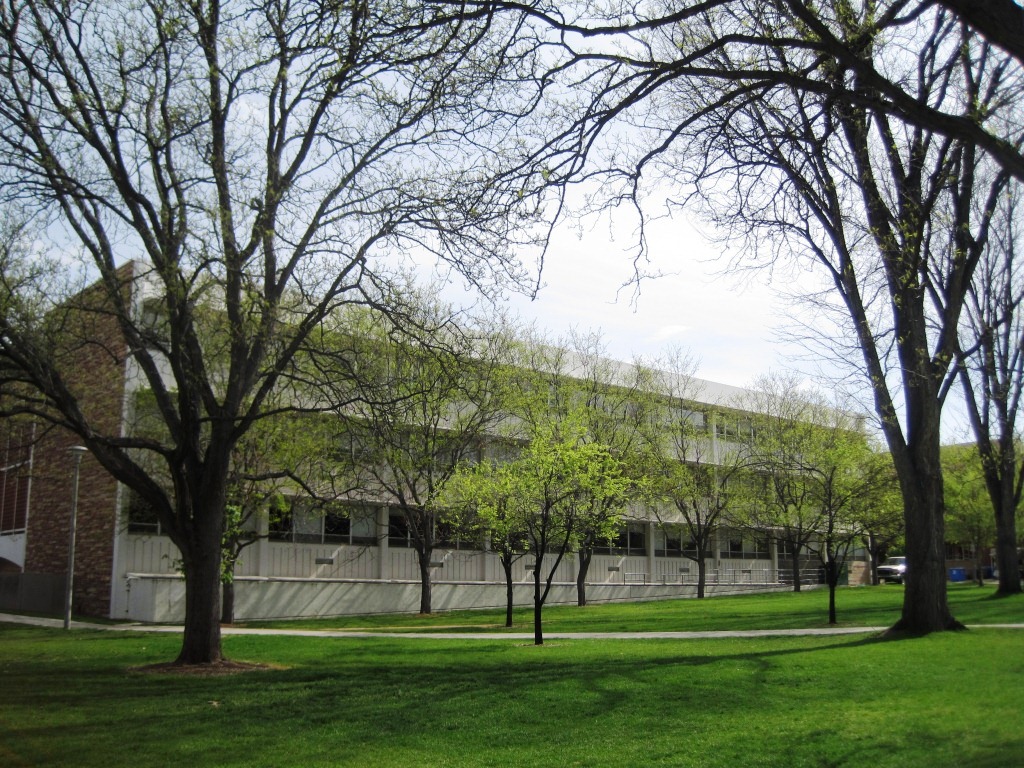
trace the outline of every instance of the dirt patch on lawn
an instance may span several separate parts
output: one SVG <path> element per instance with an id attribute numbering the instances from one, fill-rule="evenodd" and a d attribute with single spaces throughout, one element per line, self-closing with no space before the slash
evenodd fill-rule
<path id="1" fill-rule="evenodd" d="M 222 660 L 217 662 L 202 664 L 182 664 L 175 662 L 167 662 L 129 668 L 129 672 L 145 674 L 160 674 L 185 677 L 214 677 L 234 675 L 250 672 L 269 671 L 283 669 L 285 667 L 274 665 L 229 660 Z"/>

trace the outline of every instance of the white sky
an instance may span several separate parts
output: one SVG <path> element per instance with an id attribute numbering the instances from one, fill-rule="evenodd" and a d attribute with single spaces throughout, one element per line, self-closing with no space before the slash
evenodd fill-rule
<path id="1" fill-rule="evenodd" d="M 692 224 L 680 217 L 657 222 L 648 232 L 651 242 L 649 271 L 659 271 L 666 276 L 643 280 L 637 297 L 633 285 L 619 289 L 633 274 L 634 235 L 628 230 L 622 235 L 604 220 L 581 231 L 568 225 L 560 227 L 552 241 L 543 275 L 544 286 L 533 302 L 517 296 L 509 302 L 524 320 L 532 320 L 556 337 L 574 328 L 601 331 L 611 357 L 629 362 L 634 355 L 655 356 L 674 344 L 688 350 L 698 364 L 696 374 L 701 378 L 736 386 L 748 386 L 758 375 L 793 366 L 788 356 L 802 351 L 777 338 L 776 329 L 787 322 L 785 301 L 767 283 L 767 274 L 743 275 L 722 274 L 725 264 L 718 259 L 719 247 L 708 242 Z"/>
<path id="2" fill-rule="evenodd" d="M 781 332 L 809 311 L 785 296 L 794 289 L 788 280 L 811 281 L 810 277 L 775 276 L 782 283 L 772 286 L 767 271 L 727 275 L 719 246 L 706 239 L 695 225 L 681 218 L 661 221 L 649 232 L 651 249 L 648 270 L 672 274 L 642 281 L 638 298 L 632 286 L 619 289 L 633 274 L 634 237 L 604 223 L 582 231 L 569 226 L 560 227 L 552 241 L 543 276 L 544 286 L 535 300 L 512 296 L 508 301 L 524 321 L 532 321 L 555 337 L 566 335 L 573 327 L 583 330 L 601 330 L 610 357 L 628 362 L 636 355 L 655 356 L 674 344 L 688 351 L 697 362 L 696 375 L 705 380 L 746 388 L 758 377 L 773 371 L 799 371 L 808 385 L 821 390 L 833 389 L 852 369 L 835 360 L 813 359 L 810 351 Z M 943 417 L 944 443 L 968 439 L 958 393 L 953 392 Z M 812 373 L 816 364 L 833 373 L 832 380 Z M 870 413 L 871 403 L 865 399 L 858 408 Z M 853 382 L 864 385 L 858 373 L 853 375 Z"/>

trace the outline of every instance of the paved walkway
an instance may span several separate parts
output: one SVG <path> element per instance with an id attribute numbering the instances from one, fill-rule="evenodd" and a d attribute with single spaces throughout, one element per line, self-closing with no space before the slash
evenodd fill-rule
<path id="1" fill-rule="evenodd" d="M 881 633 L 889 627 L 835 627 L 828 628 L 716 631 L 648 632 L 585 632 L 571 633 L 545 632 L 544 639 L 685 639 L 752 638 L 786 636 L 824 636 Z M 533 633 L 418 632 L 379 632 L 355 630 L 317 630 L 222 627 L 222 635 L 253 635 L 331 638 L 405 638 L 467 640 L 508 640 L 533 641 Z M 183 627 L 174 625 L 154 625 L 134 623 L 108 624 L 72 620 L 71 629 L 169 633 L 180 633 Z M 0 623 L 11 623 L 52 628 L 63 628 L 63 620 L 59 619 L 0 613 Z M 1024 629 L 1024 624 L 989 624 L 985 625 L 969 625 L 969 629 L 998 628 Z"/>

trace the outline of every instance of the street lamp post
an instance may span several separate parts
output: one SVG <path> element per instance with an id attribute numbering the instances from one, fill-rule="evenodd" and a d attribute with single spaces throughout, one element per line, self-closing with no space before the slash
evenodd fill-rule
<path id="1" fill-rule="evenodd" d="M 73 461 L 71 510 L 70 517 L 68 562 L 65 589 L 64 619 L 63 626 L 65 630 L 69 629 L 71 618 L 76 537 L 78 495 L 80 466 L 82 458 L 88 449 L 82 446 L 75 445 L 68 449 Z"/>

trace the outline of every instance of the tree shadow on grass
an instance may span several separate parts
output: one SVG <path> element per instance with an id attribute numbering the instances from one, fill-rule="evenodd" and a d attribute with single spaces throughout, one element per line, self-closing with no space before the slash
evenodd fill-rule
<path id="1" fill-rule="evenodd" d="M 556 754 L 539 749 L 575 733 L 562 749 L 578 760 L 586 743 L 620 739 L 623 754 L 641 749 L 645 740 L 659 741 L 652 729 L 689 729 L 717 749 L 728 749 L 715 723 L 788 723 L 789 710 L 827 713 L 877 696 L 877 691 L 912 680 L 897 664 L 911 657 L 902 644 L 878 635 L 712 640 L 567 640 L 538 648 L 504 640 L 463 642 L 403 639 L 226 638 L 225 648 L 231 657 L 263 663 L 279 659 L 290 667 L 228 677 L 188 677 L 130 673 L 99 658 L 84 666 L 79 658 L 32 660 L 9 697 L 9 704 L 36 712 L 20 729 L 17 737 L 54 748 L 58 760 L 77 753 L 77 765 L 119 765 L 110 755 L 124 753 L 126 735 L 130 733 L 132 765 L 162 765 L 168 756 L 201 751 L 204 756 L 196 765 L 372 764 L 361 759 L 370 754 L 400 754 L 422 752 L 418 765 L 444 754 L 451 764 L 481 764 L 480 754 L 497 766 L 518 748 L 522 765 L 536 749 L 541 764 L 555 764 Z M 874 747 L 861 745 L 843 759 L 865 758 Z M 151 638 L 136 634 L 132 642 L 150 644 Z M 672 744 L 659 742 L 650 749 L 667 750 Z"/>

